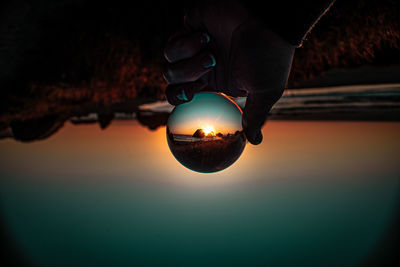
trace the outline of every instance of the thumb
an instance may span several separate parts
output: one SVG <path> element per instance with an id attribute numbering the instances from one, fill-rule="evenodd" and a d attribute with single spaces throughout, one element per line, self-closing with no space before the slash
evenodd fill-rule
<path id="1" fill-rule="evenodd" d="M 248 141 L 253 145 L 257 145 L 261 143 L 263 138 L 261 131 L 261 129 L 265 122 L 267 118 L 268 114 L 274 103 L 278 100 L 280 96 L 272 96 L 268 94 L 264 93 L 250 93 L 247 98 L 243 114 L 242 123 L 244 131 Z"/>

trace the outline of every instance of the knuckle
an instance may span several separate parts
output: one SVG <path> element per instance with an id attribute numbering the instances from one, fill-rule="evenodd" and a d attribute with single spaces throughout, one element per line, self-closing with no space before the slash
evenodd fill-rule
<path id="1" fill-rule="evenodd" d="M 171 63 L 177 61 L 181 56 L 186 54 L 185 45 L 182 40 L 178 39 L 168 43 L 164 49 L 164 56 L 167 61 Z"/>
<path id="2" fill-rule="evenodd" d="M 169 53 L 169 47 L 168 46 L 164 48 L 163 53 L 165 59 L 170 62 Z"/>
<path id="3" fill-rule="evenodd" d="M 173 62 L 174 58 L 172 54 L 173 54 L 172 51 L 172 49 L 170 45 L 168 45 L 164 48 L 163 55 L 164 53 L 164 58 L 169 62 Z"/>
<path id="4" fill-rule="evenodd" d="M 164 80 L 169 84 L 171 84 L 173 80 L 173 75 L 171 69 L 168 67 L 164 67 L 162 73 Z"/>

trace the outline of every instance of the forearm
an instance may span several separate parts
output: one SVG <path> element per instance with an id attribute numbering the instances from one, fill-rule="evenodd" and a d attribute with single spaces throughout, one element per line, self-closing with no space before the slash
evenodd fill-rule
<path id="1" fill-rule="evenodd" d="M 296 1 L 280 0 L 273 2 L 265 2 L 249 0 L 244 0 L 243 4 L 249 11 L 254 16 L 266 24 L 268 28 L 276 33 L 291 44 L 297 47 L 300 46 L 303 40 L 307 34 L 312 28 L 323 14 L 328 10 L 335 0 L 310 0 Z"/>

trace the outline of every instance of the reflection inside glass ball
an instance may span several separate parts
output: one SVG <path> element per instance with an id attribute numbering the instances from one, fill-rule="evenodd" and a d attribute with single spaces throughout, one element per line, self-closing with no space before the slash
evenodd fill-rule
<path id="1" fill-rule="evenodd" d="M 232 165 L 240 156 L 243 151 L 246 144 L 245 136 L 242 127 L 242 112 L 239 106 L 227 97 L 221 94 L 210 92 L 202 92 L 195 95 L 192 101 L 177 106 L 170 115 L 167 126 L 167 138 L 169 147 L 172 153 L 179 162 L 186 167 L 194 171 L 207 173 L 220 171 Z"/>

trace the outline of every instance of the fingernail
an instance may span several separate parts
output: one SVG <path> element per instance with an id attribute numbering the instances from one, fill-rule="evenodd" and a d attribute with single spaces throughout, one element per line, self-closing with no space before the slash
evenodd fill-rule
<path id="1" fill-rule="evenodd" d="M 201 38 L 201 40 L 200 40 L 202 44 L 206 44 L 210 42 L 210 36 L 206 33 L 204 33 Z"/>
<path id="2" fill-rule="evenodd" d="M 179 100 L 184 101 L 188 101 L 188 99 L 184 89 L 182 89 L 180 93 L 176 96 Z"/>
<path id="3" fill-rule="evenodd" d="M 204 58 L 203 63 L 203 67 L 206 68 L 210 68 L 215 66 L 216 64 L 216 60 L 214 56 L 212 55 L 208 55 L 208 56 Z"/>

